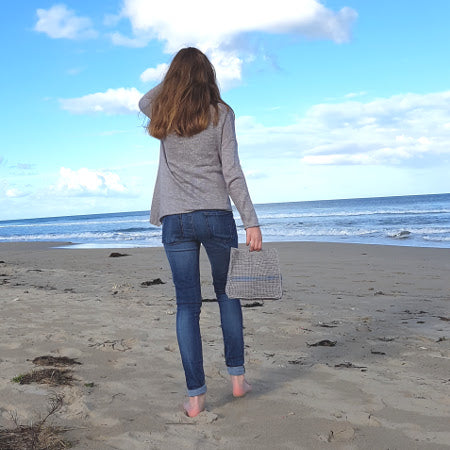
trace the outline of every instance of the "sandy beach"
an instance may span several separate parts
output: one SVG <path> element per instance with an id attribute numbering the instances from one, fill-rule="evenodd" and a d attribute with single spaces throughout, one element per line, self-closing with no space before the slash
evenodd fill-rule
<path id="1" fill-rule="evenodd" d="M 284 298 L 278 301 L 243 302 L 247 376 L 254 390 L 244 398 L 233 399 L 224 361 L 218 306 L 214 301 L 208 262 L 202 253 L 203 307 L 201 321 L 208 390 L 207 410 L 191 420 L 178 409 L 185 397 L 185 384 L 174 331 L 175 303 L 171 274 L 162 248 L 96 249 L 61 249 L 54 243 L 0 243 L 0 427 L 12 429 L 11 412 L 25 425 L 45 413 L 50 396 L 63 394 L 63 406 L 51 418 L 52 424 L 68 429 L 62 436 L 78 449 L 450 449 L 450 249 L 323 243 L 290 243 L 264 244 L 278 249 L 283 275 Z M 71 385 L 21 384 L 10 380 L 42 368 L 31 361 L 44 355 L 74 358 L 79 364 L 68 367 L 74 377 Z M 127 256 L 109 257 L 113 251 Z M 146 283 L 159 278 L 164 284 Z"/>

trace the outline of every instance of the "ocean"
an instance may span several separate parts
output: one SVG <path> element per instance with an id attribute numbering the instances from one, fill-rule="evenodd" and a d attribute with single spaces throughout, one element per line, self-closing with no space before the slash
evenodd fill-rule
<path id="1" fill-rule="evenodd" d="M 450 248 L 450 194 L 421 195 L 333 200 L 262 204 L 255 205 L 265 242 L 302 241 L 355 243 Z M 77 248 L 161 247 L 161 229 L 149 224 L 149 211 L 138 211 L 17 220 L 0 221 L 0 242 L 53 241 L 70 242 L 75 243 Z M 245 242 L 245 233 L 238 213 L 234 210 L 240 242 Z"/>

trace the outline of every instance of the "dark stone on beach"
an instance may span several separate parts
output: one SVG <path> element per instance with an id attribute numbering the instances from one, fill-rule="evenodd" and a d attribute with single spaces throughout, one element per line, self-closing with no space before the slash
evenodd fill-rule
<path id="1" fill-rule="evenodd" d="M 130 256 L 127 254 L 115 252 L 112 252 L 109 256 L 110 257 L 119 257 Z"/>
<path id="2" fill-rule="evenodd" d="M 248 303 L 244 303 L 243 302 L 242 307 L 250 308 L 255 307 L 259 307 L 263 306 L 263 302 L 259 302 L 255 301 L 256 302 Z"/>
<path id="3" fill-rule="evenodd" d="M 339 324 L 339 322 L 337 321 L 333 321 L 329 323 L 321 322 L 318 323 L 318 326 L 322 327 L 331 328 L 337 327 Z"/>
<path id="4" fill-rule="evenodd" d="M 378 340 L 385 342 L 391 342 L 397 339 L 396 337 L 386 337 L 382 336 L 384 337 L 379 337 Z"/>
<path id="5" fill-rule="evenodd" d="M 371 354 L 378 355 L 386 355 L 386 353 L 385 352 L 379 351 L 371 350 Z"/>
<path id="6" fill-rule="evenodd" d="M 217 302 L 217 299 L 215 298 L 206 298 L 201 300 L 203 301 L 201 302 Z"/>
<path id="7" fill-rule="evenodd" d="M 345 363 L 336 364 L 335 367 L 338 368 L 352 368 L 363 369 L 367 369 L 367 367 L 363 366 L 357 366 L 350 362 L 343 362 Z"/>
<path id="8" fill-rule="evenodd" d="M 154 285 L 167 284 L 160 279 L 161 278 L 157 278 L 151 281 L 145 281 L 141 283 L 142 288 L 143 287 L 146 287 Z"/>
<path id="9" fill-rule="evenodd" d="M 302 364 L 305 362 L 301 359 L 298 359 L 294 360 L 289 360 L 288 362 L 289 364 L 298 365 Z"/>
<path id="10" fill-rule="evenodd" d="M 439 319 L 445 321 L 450 321 L 450 318 L 449 317 L 439 316 L 438 317 Z"/>
<path id="11" fill-rule="evenodd" d="M 447 340 L 447 338 L 445 337 L 441 337 L 435 342 L 442 342 Z"/>
<path id="12" fill-rule="evenodd" d="M 5 261 L 1 260 L 3 261 L 0 261 L 1 264 L 5 264 Z"/>
<path id="13" fill-rule="evenodd" d="M 308 347 L 313 347 L 320 346 L 333 347 L 336 345 L 337 341 L 333 341 L 326 339 L 317 342 L 313 344 L 307 344 Z"/>

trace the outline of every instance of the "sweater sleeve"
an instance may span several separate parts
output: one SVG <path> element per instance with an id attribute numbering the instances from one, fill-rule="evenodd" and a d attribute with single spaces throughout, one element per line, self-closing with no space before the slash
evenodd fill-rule
<path id="1" fill-rule="evenodd" d="M 152 102 L 156 96 L 159 92 L 161 87 L 161 83 L 149 91 L 140 99 L 139 104 L 139 109 L 149 118 L 151 118 Z"/>
<path id="2" fill-rule="evenodd" d="M 222 170 L 228 193 L 232 200 L 238 210 L 245 228 L 259 226 L 258 219 L 252 202 L 249 193 L 245 178 L 240 163 L 238 152 L 238 147 L 235 130 L 235 119 L 233 111 L 229 109 L 226 115 L 223 127 L 220 151 L 222 166 Z"/>

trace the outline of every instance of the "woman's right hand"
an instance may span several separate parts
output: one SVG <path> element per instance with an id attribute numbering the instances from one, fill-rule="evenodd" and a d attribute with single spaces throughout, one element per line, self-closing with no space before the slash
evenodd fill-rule
<path id="1" fill-rule="evenodd" d="M 261 231 L 259 226 L 254 226 L 256 227 L 250 227 L 246 229 L 246 245 L 251 247 L 249 247 L 250 252 L 251 251 L 260 251 L 262 248 L 262 236 Z"/>

